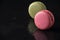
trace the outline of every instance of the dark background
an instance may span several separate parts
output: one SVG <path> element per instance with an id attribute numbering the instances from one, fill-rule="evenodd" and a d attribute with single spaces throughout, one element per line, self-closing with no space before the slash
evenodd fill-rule
<path id="1" fill-rule="evenodd" d="M 60 1 L 58 0 L 0 0 L 0 40 L 34 40 L 34 37 L 30 34 L 29 34 L 27 29 L 28 25 L 28 24 L 31 18 L 33 20 L 29 15 L 28 12 L 28 8 L 29 4 L 30 4 L 35 1 L 41 1 L 46 5 L 48 10 L 52 11 L 55 17 L 55 23 L 51 29 L 45 31 L 49 32 L 48 31 L 50 30 L 54 32 L 54 40 L 60 40 L 60 31 L 59 33 L 60 27 Z M 53 34 L 51 33 L 52 34 L 47 34 L 49 35 Z"/>

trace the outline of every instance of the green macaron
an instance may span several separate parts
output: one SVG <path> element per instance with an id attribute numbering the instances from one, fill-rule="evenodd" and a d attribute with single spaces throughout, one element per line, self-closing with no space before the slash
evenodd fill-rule
<path id="1" fill-rule="evenodd" d="M 39 1 L 34 1 L 36 2 L 31 3 L 28 8 L 29 15 L 33 18 L 34 18 L 35 14 L 40 11 L 46 9 L 47 9 L 44 3 L 43 3 Z"/>

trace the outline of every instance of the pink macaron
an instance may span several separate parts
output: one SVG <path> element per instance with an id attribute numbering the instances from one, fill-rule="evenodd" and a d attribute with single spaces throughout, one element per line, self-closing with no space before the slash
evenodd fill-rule
<path id="1" fill-rule="evenodd" d="M 54 23 L 54 17 L 52 13 L 48 10 L 41 10 L 43 11 L 39 11 L 38 14 L 37 12 L 34 18 L 35 26 L 36 24 L 37 28 L 41 29 L 42 30 L 48 29 L 48 28 L 52 27 L 52 26 Z"/>

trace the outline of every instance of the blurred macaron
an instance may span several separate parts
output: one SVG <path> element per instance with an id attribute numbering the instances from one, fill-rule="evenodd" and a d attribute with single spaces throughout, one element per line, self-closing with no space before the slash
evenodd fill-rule
<path id="1" fill-rule="evenodd" d="M 32 2 L 29 6 L 28 9 L 29 15 L 33 18 L 34 18 L 35 14 L 40 11 L 46 9 L 47 9 L 44 3 L 43 3 L 39 1 L 34 1 L 36 2 Z"/>

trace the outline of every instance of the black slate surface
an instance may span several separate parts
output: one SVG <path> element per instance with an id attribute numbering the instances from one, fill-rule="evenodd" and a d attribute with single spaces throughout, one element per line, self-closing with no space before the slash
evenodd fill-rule
<path id="1" fill-rule="evenodd" d="M 28 29 L 28 24 L 31 18 L 33 20 L 29 15 L 28 12 L 28 8 L 29 4 L 35 1 L 41 1 L 46 4 L 46 5 L 48 9 L 48 10 L 52 11 L 55 17 L 55 23 L 51 29 L 43 31 L 46 35 L 48 38 L 48 40 L 56 40 L 60 40 L 60 30 L 59 32 L 60 28 L 60 1 L 58 0 L 0 0 L 0 40 L 35 40 L 34 36 L 30 34 L 29 33 L 27 27 Z M 50 38 L 51 39 L 49 39 L 49 38 Z"/>

